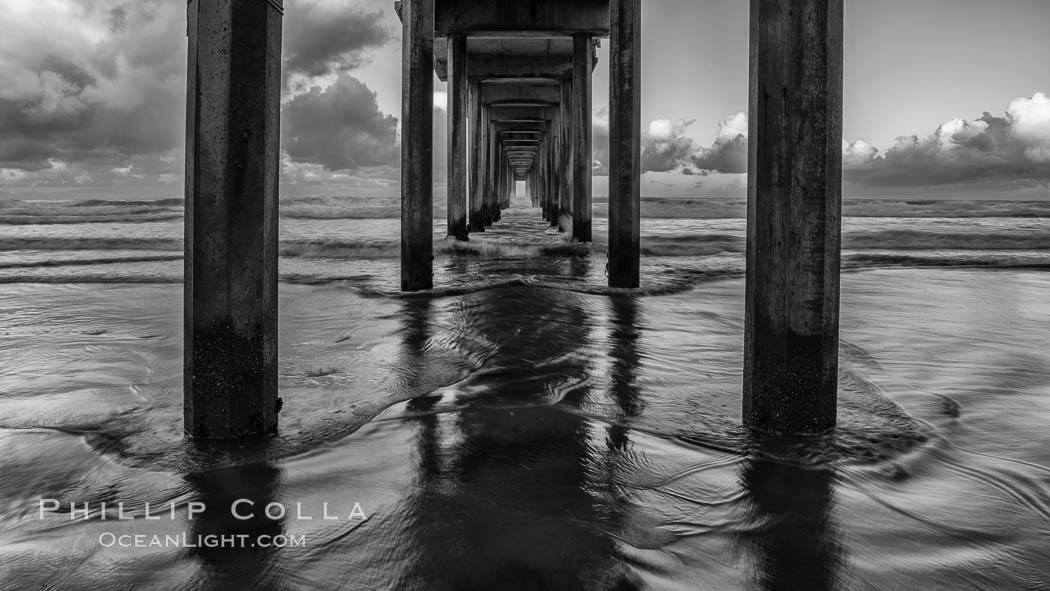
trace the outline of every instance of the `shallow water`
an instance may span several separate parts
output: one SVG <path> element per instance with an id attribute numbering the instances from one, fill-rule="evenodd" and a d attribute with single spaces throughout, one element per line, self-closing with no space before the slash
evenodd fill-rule
<path id="1" fill-rule="evenodd" d="M 839 427 L 830 438 L 783 441 L 757 440 L 739 426 L 744 282 L 733 275 L 734 252 L 646 258 L 643 291 L 632 294 L 606 289 L 600 243 L 589 249 L 568 245 L 531 210 L 512 210 L 496 228 L 466 247 L 438 249 L 435 293 L 405 297 L 396 292 L 396 262 L 388 257 L 313 259 L 320 271 L 302 270 L 298 257 L 283 268 L 315 280 L 281 284 L 281 427 L 278 435 L 249 443 L 195 446 L 181 438 L 181 286 L 168 282 L 10 282 L 0 290 L 0 589 L 1046 589 L 1050 584 L 1050 435 L 1044 427 L 1050 415 L 1050 275 L 1038 268 L 879 268 L 844 274 Z M 104 547 L 100 535 L 251 534 L 305 536 L 305 547 L 263 548 Z M 283 519 L 234 520 L 228 509 L 239 498 L 289 507 Z M 649 240 L 696 231 L 692 223 L 737 223 L 670 220 L 647 233 Z M 100 502 L 123 502 L 130 520 L 101 519 Z M 355 271 L 344 281 L 324 265 L 331 260 Z M 69 514 L 69 503 L 90 503 L 90 518 Z M 37 511 L 40 497 L 61 501 L 58 511 Z M 93 274 L 115 273 L 105 264 L 82 266 Z M 9 262 L 31 260 L 24 251 L 4 253 Z M 349 518 L 357 502 L 368 519 Z M 189 519 L 193 502 L 209 509 Z"/>

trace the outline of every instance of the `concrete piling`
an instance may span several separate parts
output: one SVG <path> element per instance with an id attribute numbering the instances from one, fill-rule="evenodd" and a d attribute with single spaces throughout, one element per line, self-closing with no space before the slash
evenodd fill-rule
<path id="1" fill-rule="evenodd" d="M 578 242 L 590 242 L 592 237 L 591 226 L 591 169 L 592 161 L 591 126 L 591 75 L 593 59 L 593 49 L 591 34 L 580 33 L 573 35 L 573 70 L 572 99 L 573 119 L 572 123 L 573 139 L 573 239 Z"/>
<path id="2" fill-rule="evenodd" d="M 486 116 L 485 125 L 487 129 L 486 139 L 485 176 L 486 180 L 481 213 L 483 222 L 485 227 L 490 227 L 494 221 L 493 206 L 495 194 L 497 190 L 499 154 L 498 138 Z M 488 112 L 488 106 L 484 110 Z"/>
<path id="3" fill-rule="evenodd" d="M 459 240 L 468 240 L 467 211 L 467 122 L 469 114 L 468 103 L 468 79 L 466 70 L 467 58 L 467 40 L 465 34 L 455 34 L 448 37 L 448 89 L 447 112 L 448 119 L 447 134 L 447 234 Z"/>
<path id="4" fill-rule="evenodd" d="M 750 97 L 745 347 L 743 418 L 746 424 L 761 431 L 800 433 L 824 432 L 835 426 L 837 393 L 841 183 L 843 0 L 751 0 Z"/>
<path id="5" fill-rule="evenodd" d="M 481 231 L 501 216 L 517 179 L 525 179 L 530 197 L 553 226 L 570 215 L 573 240 L 592 241 L 591 132 L 591 74 L 595 63 L 594 38 L 610 37 L 610 89 L 609 286 L 637 288 L 640 278 L 640 0 L 612 0 L 571 6 L 556 0 L 525 0 L 528 10 L 508 10 L 501 4 L 473 0 L 467 5 L 442 0 L 435 18 L 432 0 L 406 0 L 401 8 L 405 32 L 403 138 L 402 225 L 402 289 L 430 288 L 431 264 L 430 74 L 433 34 L 449 47 L 435 71 L 450 80 L 450 152 L 462 153 L 459 130 L 468 115 L 472 123 L 469 231 Z M 842 0 L 751 0 L 750 111 L 744 396 L 744 422 L 758 430 L 797 433 L 822 432 L 834 427 L 836 410 L 841 187 Z M 449 232 L 459 237 L 461 191 L 457 173 L 450 181 Z M 537 133 L 538 144 L 516 138 L 501 139 L 501 132 Z M 469 46 L 464 39 L 485 31 L 485 41 Z M 472 97 L 469 113 L 461 106 L 463 94 Z M 450 155 L 450 174 L 463 165 Z M 532 38 L 548 38 L 547 44 L 535 44 Z M 458 79 L 468 69 L 470 82 Z"/>
<path id="6" fill-rule="evenodd" d="M 403 291 L 416 291 L 432 288 L 433 246 L 432 226 L 433 218 L 433 180 L 432 147 L 433 111 L 433 40 L 434 0 L 403 0 L 402 4 L 403 40 L 401 172 L 401 286 Z"/>
<path id="7" fill-rule="evenodd" d="M 608 282 L 611 287 L 635 288 L 639 286 L 640 274 L 640 102 L 641 93 L 640 64 L 641 23 L 640 0 L 610 0 L 610 95 L 609 200 L 609 263 Z"/>
<path id="8" fill-rule="evenodd" d="M 187 436 L 204 439 L 235 439 L 277 430 L 277 355 L 278 199 L 282 5 L 279 1 L 220 0 L 206 1 L 193 0 L 187 5 L 189 46 L 187 89 L 184 320 L 184 426 Z"/>
<path id="9" fill-rule="evenodd" d="M 572 216 L 574 180 L 572 160 L 573 156 L 573 142 L 574 136 L 571 125 L 573 109 L 572 104 L 572 78 L 561 80 L 560 84 L 561 100 L 560 104 L 561 118 L 561 140 L 562 148 L 559 166 L 559 183 L 562 188 L 559 198 L 559 208 L 561 216 Z M 568 231 L 572 228 L 560 227 L 561 231 Z"/>
<path id="10" fill-rule="evenodd" d="M 476 80 L 470 80 L 471 114 L 470 124 L 471 128 L 470 157 L 470 179 L 468 212 L 469 220 L 469 232 L 485 232 L 481 214 L 484 192 L 483 147 L 485 140 L 485 131 L 487 126 L 483 124 L 481 99 L 480 94 L 480 83 Z"/>
<path id="11" fill-rule="evenodd" d="M 561 190 L 559 169 L 560 157 L 560 111 L 555 114 L 552 130 L 548 137 L 549 152 L 547 164 L 549 172 L 548 178 L 549 196 L 549 221 L 551 227 L 559 227 L 560 207 L 559 203 Z"/>

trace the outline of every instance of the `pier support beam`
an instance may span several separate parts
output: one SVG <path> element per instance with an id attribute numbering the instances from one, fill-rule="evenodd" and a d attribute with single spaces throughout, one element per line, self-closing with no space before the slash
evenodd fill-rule
<path id="1" fill-rule="evenodd" d="M 480 89 L 480 81 L 470 80 L 471 113 L 470 118 L 471 135 L 470 150 L 470 163 L 469 167 L 470 179 L 468 212 L 469 220 L 469 232 L 484 232 L 484 226 L 481 215 L 484 191 L 484 173 L 482 165 L 486 127 L 483 123 Z"/>
<path id="2" fill-rule="evenodd" d="M 188 6 L 189 52 L 187 90 L 184 319 L 184 429 L 191 438 L 232 439 L 274 431 L 277 427 L 277 335 L 279 134 L 282 18 L 280 3 L 237 0 L 191 1 Z"/>
<path id="3" fill-rule="evenodd" d="M 574 178 L 573 199 L 573 240 L 579 242 L 590 242 L 592 238 L 591 211 L 591 168 L 592 164 L 591 123 L 591 76 L 593 60 L 593 48 L 591 34 L 573 34 L 573 82 L 572 87 L 573 127 L 573 174 Z"/>
<path id="4" fill-rule="evenodd" d="M 561 136 L 562 148 L 559 175 L 559 182 L 561 186 L 561 191 L 559 197 L 559 216 L 572 216 L 573 191 L 572 156 L 573 152 L 572 109 L 572 81 L 568 79 L 562 81 L 560 86 L 561 94 L 560 110 L 561 114 Z M 560 227 L 560 231 L 570 231 L 569 227 Z M 559 217 L 559 226 L 561 221 Z"/>
<path id="5" fill-rule="evenodd" d="M 510 208 L 511 196 L 513 195 L 515 188 L 515 179 L 513 170 L 508 158 L 506 166 L 506 180 L 507 184 L 506 195 L 506 207 Z"/>
<path id="6" fill-rule="evenodd" d="M 540 140 L 536 154 L 535 165 L 537 172 L 541 189 L 538 196 L 539 200 L 538 204 L 541 210 L 541 216 L 545 221 L 549 219 L 549 189 L 547 181 L 546 156 L 546 138 Z"/>
<path id="7" fill-rule="evenodd" d="M 467 37 L 461 33 L 448 36 L 448 91 L 447 112 L 448 116 L 447 135 L 447 229 L 448 235 L 462 241 L 468 240 L 467 213 L 467 123 L 469 111 L 468 106 L 468 78 L 466 70 L 467 58 Z"/>
<path id="8" fill-rule="evenodd" d="M 507 210 L 510 206 L 510 197 L 513 187 L 513 175 L 511 166 L 508 158 L 504 157 L 503 162 L 504 163 L 502 176 L 504 184 L 502 195 L 503 202 L 501 207 Z"/>
<path id="9" fill-rule="evenodd" d="M 559 183 L 559 162 L 560 140 L 560 111 L 555 114 L 549 137 L 548 169 L 549 173 L 549 202 L 550 226 L 556 228 L 559 224 L 560 209 L 559 202 L 561 190 Z"/>
<path id="10" fill-rule="evenodd" d="M 544 138 L 542 151 L 543 157 L 542 163 L 544 174 L 544 202 L 547 213 L 547 220 L 556 219 L 552 199 L 554 193 L 552 180 L 553 176 L 553 171 L 551 165 L 551 155 L 553 147 L 553 143 L 551 134 L 547 134 Z"/>
<path id="11" fill-rule="evenodd" d="M 499 136 L 493 131 L 494 144 L 493 151 L 492 172 L 494 181 L 493 190 L 487 197 L 487 215 L 489 216 L 490 224 L 498 221 L 498 204 L 500 191 L 502 190 L 502 181 L 503 159 L 502 161 L 503 148 Z"/>
<path id="12" fill-rule="evenodd" d="M 640 0 L 610 0 L 610 95 L 609 198 L 609 259 L 608 280 L 610 287 L 634 288 L 639 286 L 640 246 L 640 67 L 641 17 Z"/>
<path id="13" fill-rule="evenodd" d="M 534 155 L 530 171 L 531 178 L 533 207 L 540 207 L 541 201 L 541 192 L 542 192 L 538 165 Z"/>
<path id="14" fill-rule="evenodd" d="M 834 426 L 836 418 L 838 349 L 841 180 L 843 0 L 751 0 L 751 22 L 747 259 L 743 421 L 761 431 L 796 433 L 824 432 Z"/>
<path id="15" fill-rule="evenodd" d="M 499 206 L 500 196 L 503 190 L 504 184 L 504 171 L 505 165 L 503 157 L 503 146 L 497 135 L 495 142 L 495 157 L 493 162 L 494 188 L 493 192 L 490 196 L 488 208 L 493 223 L 499 220 Z M 492 135 L 496 136 L 494 131 Z"/>
<path id="16" fill-rule="evenodd" d="M 432 288 L 433 252 L 433 169 L 432 160 L 433 100 L 433 54 L 434 0 L 403 0 L 402 5 L 403 39 L 402 91 L 401 194 L 401 287 L 403 291 L 414 291 Z"/>
<path id="17" fill-rule="evenodd" d="M 498 189 L 497 180 L 499 150 L 498 143 L 498 137 L 489 119 L 486 115 L 484 123 L 487 130 L 486 137 L 486 159 L 485 170 L 486 181 L 482 207 L 482 219 L 485 227 L 490 227 L 494 221 L 493 206 L 495 199 L 495 194 Z M 485 112 L 490 109 L 486 105 Z"/>

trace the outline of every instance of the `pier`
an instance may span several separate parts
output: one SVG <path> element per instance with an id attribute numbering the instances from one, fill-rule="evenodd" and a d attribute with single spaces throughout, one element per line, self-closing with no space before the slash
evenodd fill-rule
<path id="1" fill-rule="evenodd" d="M 448 80 L 448 171 L 447 234 L 463 241 L 499 222 L 517 181 L 524 180 L 538 214 L 579 242 L 592 242 L 592 71 L 608 66 L 610 113 L 608 283 L 612 288 L 638 288 L 640 273 L 641 0 L 525 0 L 513 3 L 478 0 L 406 0 L 394 3 L 403 27 L 401 179 L 401 289 L 407 292 L 433 289 L 433 79 Z M 277 187 L 279 164 L 280 54 L 282 3 L 278 0 L 190 0 L 186 170 L 185 431 L 193 437 L 228 439 L 272 431 L 277 426 Z M 836 412 L 841 188 L 842 0 L 752 0 L 750 22 L 750 132 L 743 416 L 745 424 L 762 431 L 815 434 L 834 428 Z M 597 65 L 596 45 L 608 40 L 609 64 Z"/>

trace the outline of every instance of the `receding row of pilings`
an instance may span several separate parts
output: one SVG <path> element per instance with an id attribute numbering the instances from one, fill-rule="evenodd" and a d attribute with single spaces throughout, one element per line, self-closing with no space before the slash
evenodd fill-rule
<path id="1" fill-rule="evenodd" d="M 449 102 L 450 128 L 449 235 L 462 240 L 498 219 L 516 181 L 526 179 L 541 200 L 542 213 L 553 223 L 570 214 L 574 240 L 591 240 L 590 72 L 593 67 L 595 32 L 578 23 L 603 18 L 610 41 L 609 284 L 634 288 L 639 278 L 640 0 L 528 0 L 511 4 L 468 0 L 438 0 L 440 23 L 435 24 L 435 0 L 405 0 L 400 9 L 404 30 L 402 149 L 402 289 L 413 290 L 432 288 L 433 160 L 431 137 L 435 26 L 448 33 Z M 190 0 L 188 4 L 188 58 L 186 163 L 184 413 L 186 432 L 192 437 L 229 439 L 270 432 L 277 427 L 277 248 L 282 5 L 280 0 Z M 750 127 L 743 417 L 747 424 L 764 431 L 821 432 L 835 426 L 839 293 L 842 73 L 842 0 L 752 0 L 750 42 Z M 507 18 L 529 35 L 569 36 L 572 40 L 570 72 L 563 72 L 555 59 L 499 60 L 522 73 L 561 71 L 546 101 L 485 100 L 486 70 L 496 67 L 492 59 L 473 62 L 468 48 L 473 29 L 450 30 L 451 14 L 489 32 L 515 29 L 498 20 Z"/>
<path id="2" fill-rule="evenodd" d="M 448 132 L 447 235 L 463 241 L 499 220 L 516 180 L 525 180 L 533 204 L 557 228 L 563 216 L 574 241 L 592 241 L 591 139 L 591 78 L 597 37 L 609 31 L 610 19 L 608 2 L 595 11 L 595 6 L 568 7 L 582 14 L 582 30 L 547 32 L 551 39 L 568 41 L 556 50 L 531 41 L 523 42 L 514 29 L 535 24 L 522 22 L 522 13 L 514 12 L 514 22 L 502 22 L 482 24 L 486 18 L 512 18 L 476 1 L 410 0 L 394 3 L 403 25 L 403 49 L 402 156 L 404 163 L 429 159 L 433 114 L 422 107 L 434 90 L 428 62 L 448 84 Z M 633 259 L 613 266 L 608 281 L 614 287 L 638 287 L 639 160 L 636 134 L 622 145 L 625 183 L 614 194 L 627 204 L 617 216 L 618 228 L 611 236 L 613 257 Z M 610 101 L 623 118 L 634 118 L 627 127 L 640 129 L 638 1 L 615 7 L 618 35 L 613 38 L 612 49 L 620 89 Z M 431 240 L 432 228 L 427 218 L 405 215 L 402 236 L 402 290 L 413 291 L 432 288 L 432 248 L 419 242 Z M 425 166 L 403 166 L 402 211 L 432 211 L 433 193 L 419 188 L 433 185 L 432 169 Z M 498 53 L 477 50 L 478 41 L 500 44 Z M 525 46 L 518 53 L 506 46 Z"/>

